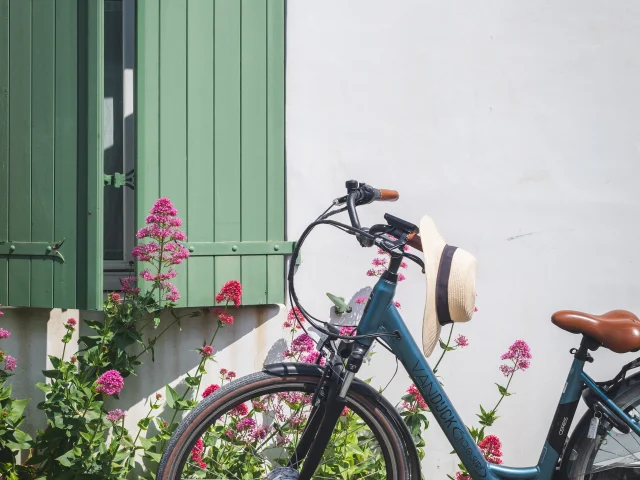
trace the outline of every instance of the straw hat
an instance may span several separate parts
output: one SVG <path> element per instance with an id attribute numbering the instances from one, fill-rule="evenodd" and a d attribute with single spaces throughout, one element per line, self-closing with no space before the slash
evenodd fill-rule
<path id="1" fill-rule="evenodd" d="M 477 262 L 474 256 L 468 252 L 459 248 L 448 245 L 438 230 L 433 220 L 425 215 L 420 221 L 420 233 L 424 255 L 427 290 L 426 295 L 425 313 L 423 319 L 423 351 L 427 357 L 431 355 L 440 337 L 441 327 L 453 322 L 465 322 L 470 320 L 475 310 L 475 283 L 477 267 Z"/>

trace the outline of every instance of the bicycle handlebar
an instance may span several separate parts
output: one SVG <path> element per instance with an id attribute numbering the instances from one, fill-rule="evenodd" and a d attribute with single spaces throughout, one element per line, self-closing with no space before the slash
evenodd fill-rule
<path id="1" fill-rule="evenodd" d="M 407 244 L 415 249 L 420 250 L 418 251 L 423 251 L 422 247 L 422 243 L 420 235 L 416 233 L 411 233 L 407 238 Z"/>

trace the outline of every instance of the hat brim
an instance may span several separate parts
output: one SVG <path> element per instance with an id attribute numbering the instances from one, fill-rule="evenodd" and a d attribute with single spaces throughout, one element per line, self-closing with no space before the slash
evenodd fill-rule
<path id="1" fill-rule="evenodd" d="M 423 349 L 425 356 L 428 357 L 432 354 L 440 338 L 441 326 L 438 320 L 436 308 L 435 294 L 437 274 L 443 250 L 446 245 L 446 242 L 438 230 L 433 220 L 428 216 L 423 216 L 420 222 L 420 233 L 425 264 L 426 286 L 426 294 L 422 333 Z"/>

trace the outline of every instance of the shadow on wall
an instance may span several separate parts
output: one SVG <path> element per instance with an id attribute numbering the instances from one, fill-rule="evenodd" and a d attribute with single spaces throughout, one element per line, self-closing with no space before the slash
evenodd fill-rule
<path id="1" fill-rule="evenodd" d="M 61 356 L 62 344 L 59 340 L 65 333 L 64 323 L 68 317 L 77 317 L 77 311 L 69 310 L 34 308 L 15 308 L 3 307 L 4 314 L 0 319 L 0 326 L 12 333 L 10 337 L 1 341 L 0 347 L 3 351 L 17 359 L 17 368 L 14 376 L 10 377 L 9 382 L 12 386 L 12 396 L 18 398 L 31 398 L 30 402 L 25 410 L 25 420 L 20 428 L 34 437 L 38 428 L 43 428 L 45 421 L 44 414 L 37 409 L 37 405 L 44 400 L 44 393 L 35 387 L 36 383 L 45 381 L 42 371 L 51 368 L 47 355 Z"/>

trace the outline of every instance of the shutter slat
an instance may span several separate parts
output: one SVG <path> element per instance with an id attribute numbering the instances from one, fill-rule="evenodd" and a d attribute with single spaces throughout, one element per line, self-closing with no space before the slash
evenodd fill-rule
<path id="1" fill-rule="evenodd" d="M 31 0 L 17 2 L 10 2 L 10 63 L 9 72 L 10 78 L 9 107 L 10 136 L 9 141 L 9 194 L 11 200 L 9 204 L 9 226 L 10 240 L 31 241 L 31 89 L 31 27 L 32 23 Z M 9 276 L 10 280 L 8 300 L 8 305 L 30 305 L 31 270 L 29 257 L 16 258 L 9 261 Z"/>
<path id="2" fill-rule="evenodd" d="M 267 188 L 267 240 L 277 241 L 284 238 L 285 226 L 285 83 L 285 0 L 272 0 L 268 3 L 267 16 L 267 37 L 266 41 L 267 63 Z M 267 260 L 267 303 L 278 303 L 283 301 L 285 293 L 284 272 L 285 263 L 283 257 L 269 256 Z"/>
<path id="3" fill-rule="evenodd" d="M 241 79 L 242 83 L 241 102 L 241 175 L 241 241 L 265 241 L 267 234 L 267 123 L 266 78 L 267 74 L 266 55 L 266 2 L 255 2 L 251 0 L 242 0 L 242 44 Z M 244 302 L 251 304 L 266 304 L 267 260 L 264 256 L 242 257 L 242 277 Z"/>
<path id="4" fill-rule="evenodd" d="M 9 0 L 0 0 L 0 242 L 8 240 L 8 220 L 9 186 L 8 170 L 9 160 L 9 87 Z M 6 305 L 8 301 L 8 259 L 0 257 L 0 304 Z"/>
<path id="5" fill-rule="evenodd" d="M 215 119 L 215 143 L 214 147 L 215 177 L 215 241 L 240 241 L 240 126 L 241 122 L 240 109 L 240 90 L 241 86 L 240 67 L 240 4 L 238 0 L 216 0 L 215 5 Z M 214 294 L 227 281 L 233 279 L 240 280 L 240 257 L 215 257 L 215 275 Z"/>
<path id="6" fill-rule="evenodd" d="M 31 236 L 32 242 L 50 242 L 54 240 L 54 175 L 55 169 L 54 132 L 55 82 L 55 41 L 55 2 L 42 2 L 33 10 L 32 61 L 32 119 L 31 123 L 32 167 L 31 187 L 33 194 Z M 31 307 L 53 307 L 53 269 L 54 261 L 45 257 L 33 257 L 31 261 Z"/>
<path id="7" fill-rule="evenodd" d="M 213 83 L 214 75 L 214 3 L 210 0 L 190 0 L 187 5 L 188 19 L 187 103 L 188 117 L 188 212 L 185 219 L 189 242 L 210 242 L 214 237 L 214 163 L 213 159 L 214 145 L 214 87 Z M 214 270 L 214 257 L 191 257 L 188 262 L 188 287 L 189 303 L 193 305 L 207 305 L 212 303 L 214 295 L 212 278 Z"/>
<path id="8" fill-rule="evenodd" d="M 170 198 L 182 218 L 188 222 L 187 185 L 187 105 L 187 35 L 186 2 L 161 1 L 160 6 L 160 165 L 160 189 L 159 196 Z M 172 281 L 179 290 L 184 303 L 188 305 L 188 293 L 187 284 L 189 263 L 185 262 L 174 267 L 179 275 Z"/>
<path id="9" fill-rule="evenodd" d="M 73 26 L 77 25 L 77 9 L 76 0 L 56 0 L 55 59 L 55 138 L 54 203 L 55 207 L 54 222 L 54 236 L 51 240 L 65 239 L 64 247 L 65 263 L 57 262 L 53 264 L 54 275 L 53 294 L 55 307 L 72 307 L 76 305 L 77 277 L 76 271 L 77 263 L 77 241 L 74 233 L 77 228 L 77 211 L 78 207 L 77 188 L 78 181 L 77 174 L 78 157 L 77 152 L 77 99 L 78 89 L 77 76 L 78 72 L 77 59 L 77 30 Z"/>

